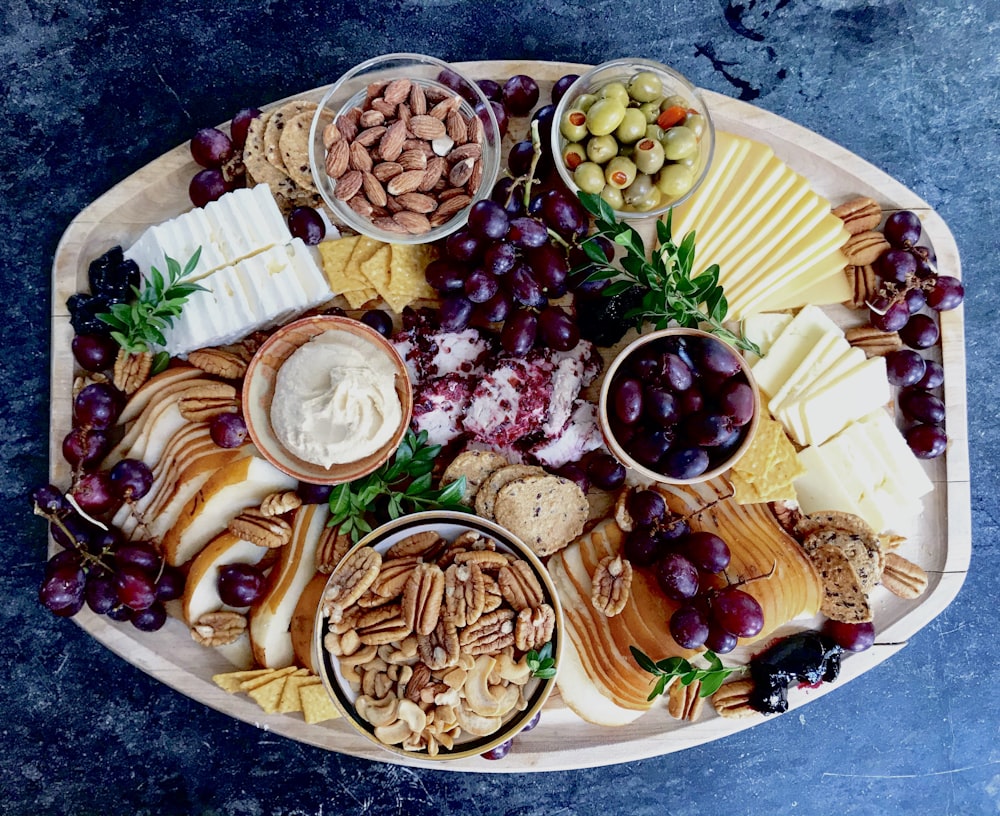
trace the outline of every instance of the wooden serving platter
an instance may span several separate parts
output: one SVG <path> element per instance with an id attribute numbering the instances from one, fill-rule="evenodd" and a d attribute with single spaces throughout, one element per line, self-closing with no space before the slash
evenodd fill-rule
<path id="1" fill-rule="evenodd" d="M 339 720 L 308 726 L 299 715 L 266 715 L 246 695 L 230 695 L 213 685 L 211 675 L 232 668 L 224 659 L 192 641 L 184 624 L 172 618 L 160 632 L 149 634 L 92 614 L 86 608 L 74 618 L 77 624 L 122 658 L 189 697 L 240 720 L 305 743 L 367 759 L 456 771 L 507 772 L 563 770 L 619 763 L 669 753 L 715 740 L 764 721 L 763 717 L 740 720 L 724 720 L 708 709 L 698 723 L 678 723 L 660 705 L 626 728 L 597 727 L 578 718 L 554 695 L 544 710 L 540 727 L 517 738 L 514 749 L 501 763 L 474 758 L 441 763 L 401 759 L 372 745 Z M 944 365 L 949 448 L 945 457 L 924 464 L 936 488 L 926 499 L 918 531 L 905 545 L 904 555 L 926 569 L 931 582 L 925 594 L 915 601 L 903 601 L 878 587 L 871 598 L 878 632 L 876 645 L 864 653 L 846 655 L 839 681 L 811 690 L 793 690 L 789 697 L 792 710 L 846 683 L 890 657 L 955 598 L 969 567 L 971 541 L 963 309 L 941 313 L 941 345 L 937 350 Z M 61 440 L 71 426 L 71 392 L 74 376 L 67 297 L 87 287 L 87 263 L 114 244 L 129 245 L 147 227 L 188 210 L 187 184 L 197 169 L 185 143 L 162 156 L 99 197 L 70 223 L 57 249 L 52 272 L 50 477 L 54 484 L 68 486 L 71 474 L 60 453 Z M 779 116 L 721 95 L 704 92 L 717 129 L 763 141 L 835 205 L 858 195 L 871 196 L 886 210 L 911 209 L 922 219 L 925 236 L 936 252 L 942 274 L 961 277 L 957 248 L 947 225 L 927 203 L 891 177 L 836 144 Z M 465 63 L 456 67 L 472 77 L 501 80 L 519 72 L 538 79 L 545 100 L 553 82 L 566 73 L 583 73 L 589 66 L 560 63 L 506 61 Z M 810 626 L 813 621 L 797 621 L 777 634 Z M 845 323 L 858 319 L 843 309 L 836 317 Z M 324 87 L 294 97 L 321 98 Z"/>

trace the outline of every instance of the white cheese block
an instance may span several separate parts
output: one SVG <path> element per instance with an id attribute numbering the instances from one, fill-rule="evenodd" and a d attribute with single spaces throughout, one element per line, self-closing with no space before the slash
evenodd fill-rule
<path id="1" fill-rule="evenodd" d="M 201 249 L 198 262 L 186 280 L 194 281 L 202 279 L 213 271 L 224 266 L 227 260 L 221 248 L 212 239 L 211 229 L 202 210 L 197 209 L 169 221 L 149 227 L 132 246 L 123 253 L 136 262 L 144 279 L 148 279 L 154 267 L 166 278 L 168 274 L 167 257 L 177 260 L 183 270 L 196 250 Z"/>
<path id="2" fill-rule="evenodd" d="M 206 205 L 203 212 L 213 241 L 220 249 L 229 265 L 240 260 L 272 246 L 287 244 L 293 237 L 267 185 L 258 185 L 252 188 L 236 190 Z"/>
<path id="3" fill-rule="evenodd" d="M 793 319 L 793 315 L 789 313 L 761 313 L 746 317 L 741 322 L 742 333 L 747 339 L 756 344 L 764 356 L 768 353 L 777 337 Z M 745 352 L 744 357 L 751 366 L 762 358 L 751 352 Z"/>
<path id="4" fill-rule="evenodd" d="M 809 351 L 791 375 L 778 390 L 768 403 L 769 410 L 773 414 L 786 402 L 792 401 L 826 376 L 826 372 L 836 361 L 850 350 L 850 346 L 839 328 L 826 332 Z"/>
<path id="5" fill-rule="evenodd" d="M 861 509 L 851 491 L 845 488 L 843 482 L 851 474 L 848 465 L 834 456 L 826 457 L 820 449 L 813 447 L 808 447 L 798 452 L 799 463 L 805 468 L 804 474 L 795 479 L 794 484 L 800 509 L 804 513 L 839 510 L 861 516 Z"/>
<path id="6" fill-rule="evenodd" d="M 751 370 L 763 394 L 769 398 L 775 394 L 793 373 L 814 345 L 831 330 L 840 331 L 835 323 L 819 307 L 807 306 L 800 311 L 779 334 L 772 344 L 767 355 L 752 366 Z"/>
<path id="7" fill-rule="evenodd" d="M 856 425 L 866 432 L 869 443 L 876 449 L 888 465 L 901 489 L 914 498 L 921 497 L 933 491 L 933 483 L 927 475 L 921 462 L 908 446 L 904 437 L 887 411 L 879 409 L 861 418 Z"/>
<path id="8" fill-rule="evenodd" d="M 869 359 L 840 378 L 817 388 L 807 395 L 788 403 L 788 409 L 797 404 L 801 413 L 805 438 L 796 440 L 801 444 L 820 445 L 855 420 L 886 404 L 890 397 L 890 390 L 886 374 L 885 360 L 882 356 Z"/>

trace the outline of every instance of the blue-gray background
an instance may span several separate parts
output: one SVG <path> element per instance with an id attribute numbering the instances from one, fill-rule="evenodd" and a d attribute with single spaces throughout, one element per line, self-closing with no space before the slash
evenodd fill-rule
<path id="1" fill-rule="evenodd" d="M 997 203 L 1000 6 L 996 0 L 770 0 L 671 2 L 652 0 L 538 0 L 532 3 L 444 0 L 298 4 L 281 0 L 188 0 L 112 3 L 77 0 L 7 0 L 0 9 L 0 274 L 2 278 L 0 465 L 4 503 L 0 531 L 0 814 L 195 814 L 472 813 L 516 816 L 592 814 L 890 813 L 983 814 L 1000 812 L 1000 762 L 997 623 L 997 366 L 994 307 L 999 221 Z M 525 58 L 594 63 L 621 56 L 648 56 L 670 63 L 700 86 L 752 102 L 825 135 L 893 175 L 939 210 L 958 240 L 965 276 L 974 534 L 971 572 L 957 600 L 900 653 L 867 676 L 794 713 L 723 741 L 667 757 L 601 769 L 517 777 L 453 775 L 373 764 L 306 747 L 228 719 L 151 680 L 75 628 L 41 610 L 34 597 L 46 549 L 43 526 L 29 514 L 26 491 L 46 479 L 49 268 L 59 237 L 74 215 L 113 185 L 203 127 L 227 119 L 237 110 L 325 84 L 363 58 L 394 51 L 422 51 L 453 60 Z"/>

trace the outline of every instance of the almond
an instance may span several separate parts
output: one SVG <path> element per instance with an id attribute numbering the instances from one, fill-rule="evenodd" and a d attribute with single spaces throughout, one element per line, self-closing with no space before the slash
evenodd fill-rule
<path id="1" fill-rule="evenodd" d="M 457 110 L 448 111 L 445 121 L 447 134 L 456 144 L 461 145 L 467 141 L 468 137 L 468 127 L 465 120 Z"/>
<path id="2" fill-rule="evenodd" d="M 360 171 L 363 173 L 370 173 L 373 167 L 373 162 L 371 157 L 363 145 L 360 142 L 356 141 L 350 145 L 350 156 L 349 165 L 351 169 Z"/>
<path id="3" fill-rule="evenodd" d="M 452 197 L 440 204 L 438 208 L 429 219 L 432 226 L 438 226 L 443 224 L 450 220 L 455 214 L 471 203 L 472 199 L 467 195 L 461 194 Z"/>
<path id="4" fill-rule="evenodd" d="M 403 149 L 403 144 L 406 140 L 407 130 L 406 124 L 402 120 L 398 120 L 391 124 L 379 141 L 378 154 L 383 161 L 397 161 Z"/>
<path id="5" fill-rule="evenodd" d="M 421 182 L 417 189 L 421 192 L 426 192 L 431 191 L 443 176 L 447 166 L 445 159 L 436 156 L 426 161 L 426 165 Z"/>
<path id="6" fill-rule="evenodd" d="M 446 128 L 443 122 L 432 115 L 423 115 L 421 116 L 412 116 L 410 122 L 410 129 L 414 136 L 423 139 L 432 140 L 447 135 Z"/>
<path id="7" fill-rule="evenodd" d="M 409 79 L 403 78 L 390 81 L 384 90 L 383 99 L 388 103 L 395 106 L 403 102 L 409 97 L 413 83 Z"/>
<path id="8" fill-rule="evenodd" d="M 448 178 L 449 183 L 455 187 L 463 187 L 468 182 L 472 175 L 475 160 L 470 158 L 456 163 L 452 167 L 449 173 Z"/>
<path id="9" fill-rule="evenodd" d="M 386 182 L 404 171 L 403 166 L 397 162 L 391 161 L 384 161 L 374 165 L 372 172 L 376 179 L 381 182 Z"/>
<path id="10" fill-rule="evenodd" d="M 378 143 L 388 129 L 383 125 L 381 126 L 372 127 L 360 132 L 353 141 L 358 144 L 364 147 L 369 148 Z"/>
<path id="11" fill-rule="evenodd" d="M 347 170 L 337 181 L 334 191 L 334 195 L 338 200 L 347 201 L 354 197 L 361 189 L 363 182 L 363 176 L 361 172 L 356 170 Z"/>
<path id="12" fill-rule="evenodd" d="M 373 110 L 367 110 L 360 116 L 359 123 L 360 127 L 365 129 L 385 124 L 385 115 L 379 111 Z"/>
<path id="13" fill-rule="evenodd" d="M 437 200 L 428 195 L 417 192 L 410 192 L 399 195 L 395 200 L 405 209 L 417 213 L 421 213 L 426 214 L 434 211 L 438 205 Z"/>
<path id="14" fill-rule="evenodd" d="M 350 157 L 350 151 L 349 142 L 345 139 L 340 139 L 331 145 L 326 156 L 325 167 L 328 176 L 333 179 L 338 179 L 347 171 Z"/>
<path id="15" fill-rule="evenodd" d="M 404 228 L 407 233 L 412 234 L 423 234 L 431 230 L 431 224 L 428 218 L 424 215 L 407 210 L 403 210 L 393 215 L 393 220 Z"/>
<path id="16" fill-rule="evenodd" d="M 380 182 L 372 172 L 365 172 L 363 175 L 362 189 L 367 199 L 375 206 L 385 206 L 387 202 L 387 196 L 385 190 Z"/>
<path id="17" fill-rule="evenodd" d="M 419 84 L 413 83 L 410 90 L 409 99 L 409 105 L 412 115 L 424 115 L 427 111 L 427 99 L 423 89 Z"/>
<path id="18" fill-rule="evenodd" d="M 424 171 L 420 170 L 410 170 L 404 172 L 393 178 L 387 183 L 386 189 L 389 194 L 394 196 L 409 192 L 417 191 L 424 179 Z"/>

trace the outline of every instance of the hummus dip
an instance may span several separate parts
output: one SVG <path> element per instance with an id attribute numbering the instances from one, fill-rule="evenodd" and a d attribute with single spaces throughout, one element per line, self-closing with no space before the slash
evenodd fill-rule
<path id="1" fill-rule="evenodd" d="M 395 388 L 396 369 L 384 351 L 369 341 L 346 332 L 328 330 L 316 336 L 293 353 L 278 370 L 270 412 L 271 425 L 280 443 L 302 460 L 325 467 L 357 461 L 376 452 L 391 439 L 402 419 L 401 403 Z"/>

